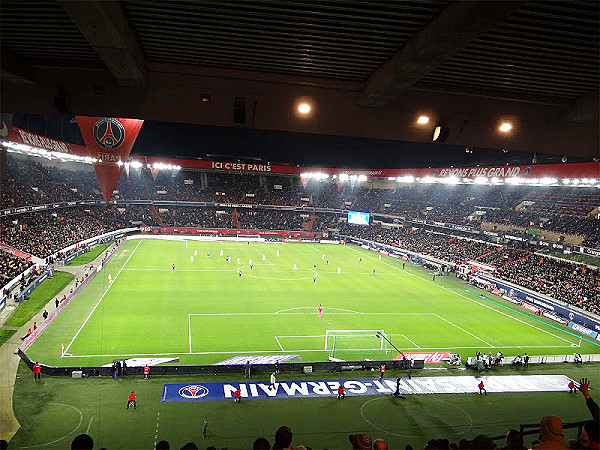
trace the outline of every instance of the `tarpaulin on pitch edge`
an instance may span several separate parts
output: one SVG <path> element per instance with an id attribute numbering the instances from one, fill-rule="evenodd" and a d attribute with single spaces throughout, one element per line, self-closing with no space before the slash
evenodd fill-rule
<path id="1" fill-rule="evenodd" d="M 164 383 L 161 402 L 212 401 L 233 399 L 234 392 L 239 388 L 243 399 L 265 399 L 308 398 L 337 396 L 337 389 L 342 384 L 347 396 L 368 396 L 393 394 L 396 390 L 397 380 L 389 378 L 381 379 L 368 379 L 295 381 L 276 382 L 275 389 L 270 389 L 268 382 L 165 384 Z M 400 394 L 444 394 L 477 393 L 479 381 L 483 381 L 486 389 L 489 393 L 514 392 L 556 392 L 569 390 L 567 386 L 571 379 L 563 375 L 530 375 L 528 376 L 491 376 L 485 377 L 465 376 L 401 378 L 399 384 Z"/>

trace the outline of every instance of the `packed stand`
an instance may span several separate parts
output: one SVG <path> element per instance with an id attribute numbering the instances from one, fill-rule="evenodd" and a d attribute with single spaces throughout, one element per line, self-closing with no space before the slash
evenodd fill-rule
<path id="1" fill-rule="evenodd" d="M 597 314 L 600 313 L 600 277 L 598 269 L 592 269 L 586 266 L 552 258 L 532 254 L 528 257 L 503 266 L 495 274 L 506 280 L 549 296 L 572 304 Z"/>
<path id="2" fill-rule="evenodd" d="M 529 256 L 532 252 L 527 249 L 515 248 L 506 246 L 502 246 L 489 253 L 483 255 L 477 258 L 477 262 L 496 267 L 500 267 L 522 258 Z"/>
<path id="3" fill-rule="evenodd" d="M 0 220 L 0 241 L 20 250 L 42 258 L 47 257 L 63 249 L 79 242 L 107 232 L 137 224 L 155 224 L 155 220 L 148 207 L 130 207 L 126 208 L 111 208 L 107 209 L 95 208 L 90 209 L 76 208 L 61 209 L 53 213 L 24 214 L 5 217 Z"/>
<path id="4" fill-rule="evenodd" d="M 11 253 L 0 250 L 0 287 L 4 286 L 33 265 L 33 263 Z"/>

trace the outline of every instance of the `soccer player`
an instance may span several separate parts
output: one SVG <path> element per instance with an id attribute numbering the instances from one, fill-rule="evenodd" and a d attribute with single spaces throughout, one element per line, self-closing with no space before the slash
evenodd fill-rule
<path id="1" fill-rule="evenodd" d="M 316 263 L 314 263 L 313 268 L 316 269 L 317 267 Z"/>
<path id="2" fill-rule="evenodd" d="M 239 388 L 234 391 L 234 401 L 235 403 L 239 403 L 241 399 L 241 392 Z"/>
<path id="3" fill-rule="evenodd" d="M 253 270 L 253 267 L 252 260 L 250 260 L 250 265 L 249 263 L 250 267 L 250 270 Z"/>
<path id="4" fill-rule="evenodd" d="M 36 362 L 33 367 L 34 380 L 38 380 L 41 379 L 41 364 L 40 366 L 39 362 Z"/>
<path id="5" fill-rule="evenodd" d="M 148 365 L 146 365 L 143 370 L 144 375 L 144 379 L 148 379 L 149 375 L 149 372 L 150 370 Z"/>
<path id="6" fill-rule="evenodd" d="M 482 382 L 481 380 L 479 384 L 478 383 L 479 395 L 481 395 L 483 391 L 484 395 L 487 395 L 487 392 L 484 386 L 483 380 Z"/>
<path id="7" fill-rule="evenodd" d="M 376 272 L 376 268 L 373 268 L 373 273 L 375 276 Z"/>
<path id="8" fill-rule="evenodd" d="M 175 269 L 175 265 L 173 262 L 172 266 L 172 270 L 174 273 Z"/>
<path id="9" fill-rule="evenodd" d="M 293 269 L 294 271 L 297 270 L 297 264 L 294 264 Z"/>
<path id="10" fill-rule="evenodd" d="M 112 282 L 112 277 L 109 273 L 108 278 L 109 284 L 113 283 Z"/>
<path id="11" fill-rule="evenodd" d="M 33 327 L 34 332 L 37 328 L 37 322 L 34 322 Z"/>
<path id="12" fill-rule="evenodd" d="M 224 252 L 223 249 L 220 249 L 220 256 L 223 256 Z"/>
<path id="13" fill-rule="evenodd" d="M 568 384 L 569 392 L 572 393 L 576 392 L 577 390 L 575 386 L 575 384 L 573 380 L 571 380 Z"/>
<path id="14" fill-rule="evenodd" d="M 345 391 L 343 386 L 341 384 L 338 388 L 337 393 L 337 399 L 344 399 L 345 397 Z"/>
<path id="15" fill-rule="evenodd" d="M 329 263 L 329 261 L 327 258 L 326 260 L 326 264 L 328 267 Z"/>
<path id="16" fill-rule="evenodd" d="M 262 256 L 262 260 L 265 261 L 266 259 L 266 257 L 264 253 Z"/>
<path id="17" fill-rule="evenodd" d="M 207 255 L 208 258 L 212 257 L 211 256 L 210 252 L 208 252 Z"/>
<path id="18" fill-rule="evenodd" d="M 338 267 L 337 271 L 339 276 L 341 273 L 341 267 Z"/>
<path id="19" fill-rule="evenodd" d="M 231 262 L 231 257 L 229 256 L 226 257 L 226 262 L 229 263 Z"/>
<path id="20" fill-rule="evenodd" d="M 318 311 L 319 319 L 322 315 L 323 308 L 321 304 L 320 304 L 318 308 Z"/>
<path id="21" fill-rule="evenodd" d="M 523 356 L 523 364 L 525 368 L 528 368 L 529 362 L 529 355 L 525 352 Z"/>
<path id="22" fill-rule="evenodd" d="M 325 254 L 322 254 L 322 260 L 325 260 Z"/>
<path id="23" fill-rule="evenodd" d="M 240 269 L 238 272 L 239 279 L 240 278 L 241 280 L 242 277 L 242 273 Z"/>
<path id="24" fill-rule="evenodd" d="M 405 269 L 405 262 L 403 261 L 402 265 L 402 269 Z"/>
<path id="25" fill-rule="evenodd" d="M 433 273 L 433 276 L 432 281 L 435 282 L 436 274 L 437 273 Z"/>
<path id="26" fill-rule="evenodd" d="M 193 254 L 191 257 L 190 255 L 190 262 L 193 263 L 194 258 Z"/>
<path id="27" fill-rule="evenodd" d="M 315 274 L 313 277 L 313 285 L 316 285 L 316 281 L 317 277 Z"/>
<path id="28" fill-rule="evenodd" d="M 278 249 L 276 255 L 277 253 L 277 257 L 281 256 L 280 255 L 280 253 Z"/>
<path id="29" fill-rule="evenodd" d="M 133 406 L 134 409 L 136 409 L 136 395 L 133 390 L 132 392 L 128 395 L 127 410 L 128 410 L 130 406 Z"/>
<path id="30" fill-rule="evenodd" d="M 381 364 L 380 369 L 380 379 L 383 379 L 385 372 L 386 367 L 385 364 Z"/>
<path id="31" fill-rule="evenodd" d="M 360 257 L 359 260 L 359 262 L 362 262 L 362 257 Z"/>
<path id="32" fill-rule="evenodd" d="M 269 389 L 277 390 L 276 389 L 276 385 L 275 387 L 276 381 L 276 376 L 274 372 L 272 372 L 270 378 L 270 382 Z"/>
<path id="33" fill-rule="evenodd" d="M 198 253 L 196 249 L 194 252 L 194 256 L 197 256 Z"/>

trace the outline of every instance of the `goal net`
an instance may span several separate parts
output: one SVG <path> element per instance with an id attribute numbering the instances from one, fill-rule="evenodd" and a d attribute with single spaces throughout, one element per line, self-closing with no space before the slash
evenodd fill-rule
<path id="1" fill-rule="evenodd" d="M 332 358 L 336 353 L 345 352 L 372 352 L 378 352 L 388 353 L 388 346 L 384 330 L 326 330 L 325 343 L 325 349 Z"/>

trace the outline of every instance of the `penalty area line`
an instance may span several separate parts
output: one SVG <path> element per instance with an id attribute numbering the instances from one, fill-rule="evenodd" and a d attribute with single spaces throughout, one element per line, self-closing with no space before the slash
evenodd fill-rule
<path id="1" fill-rule="evenodd" d="M 483 339 L 479 337 L 459 326 L 439 315 L 434 313 L 435 316 L 451 325 L 468 334 L 487 345 L 491 348 L 496 348 L 491 344 Z"/>
<path id="2" fill-rule="evenodd" d="M 120 274 L 131 258 L 143 240 L 140 240 L 123 265 L 118 272 L 113 281 L 109 284 L 104 292 L 94 307 L 88 315 L 85 320 L 72 339 L 64 351 L 64 353 L 67 353 L 70 347 L 79 334 L 90 318 L 98 306 L 105 296 L 112 285 L 117 279 Z"/>
<path id="3" fill-rule="evenodd" d="M 285 351 L 279 340 L 277 336 L 274 336 L 282 352 L 286 352 Z"/>
<path id="4" fill-rule="evenodd" d="M 445 290 L 460 297 L 496 312 L 523 324 L 536 329 L 542 332 L 550 335 L 556 338 L 569 343 L 570 345 L 574 343 L 564 338 L 527 322 L 490 306 L 475 300 L 446 287 L 440 285 L 417 275 L 411 273 L 407 271 L 402 272 L 406 274 L 419 279 L 423 281 L 436 286 L 441 289 Z M 370 258 L 377 259 L 370 255 L 359 251 L 351 247 L 346 246 L 346 248 Z M 400 271 L 403 271 L 398 267 L 384 261 L 381 262 L 394 268 Z M 559 329 L 557 330 L 570 335 L 568 332 Z M 500 307 L 507 308 L 505 306 L 498 304 Z M 485 301 L 491 301 L 487 297 Z M 530 319 L 537 320 L 539 319 L 534 319 L 527 316 Z M 509 308 L 510 311 L 516 312 Z M 543 323 L 547 326 L 551 325 Z"/>

